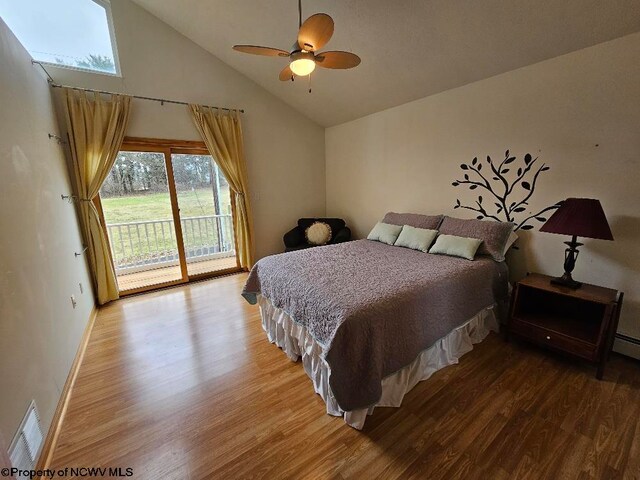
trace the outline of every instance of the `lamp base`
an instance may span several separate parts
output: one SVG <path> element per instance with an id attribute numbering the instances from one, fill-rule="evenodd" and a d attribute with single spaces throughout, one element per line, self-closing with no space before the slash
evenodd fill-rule
<path id="1" fill-rule="evenodd" d="M 565 272 L 565 274 L 561 277 L 552 278 L 550 283 L 554 285 L 566 287 L 574 290 L 580 288 L 582 285 L 582 283 L 574 280 L 570 273 Z"/>

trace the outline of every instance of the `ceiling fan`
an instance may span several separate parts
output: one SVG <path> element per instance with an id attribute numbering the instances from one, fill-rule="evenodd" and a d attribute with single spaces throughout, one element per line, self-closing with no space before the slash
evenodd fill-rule
<path id="1" fill-rule="evenodd" d="M 355 67 L 360 64 L 361 60 L 357 55 L 344 51 L 334 51 L 318 52 L 332 37 L 334 30 L 334 21 L 329 15 L 322 13 L 314 14 L 302 22 L 301 0 L 298 2 L 299 18 L 299 30 L 297 40 L 290 52 L 276 48 L 250 45 L 234 45 L 233 49 L 240 52 L 258 55 L 290 58 L 290 63 L 280 72 L 279 77 L 280 81 L 294 80 L 295 76 L 308 76 L 315 70 L 316 66 L 333 69 L 347 69 Z"/>

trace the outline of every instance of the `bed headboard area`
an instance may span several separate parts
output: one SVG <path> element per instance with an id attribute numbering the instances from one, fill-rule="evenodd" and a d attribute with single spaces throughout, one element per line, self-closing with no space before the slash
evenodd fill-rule
<path id="1" fill-rule="evenodd" d="M 436 230 L 438 229 L 445 215 L 427 215 L 415 213 L 404 213 L 388 212 L 384 217 L 382 221 L 384 223 L 401 226 L 408 225 L 417 228 Z"/>

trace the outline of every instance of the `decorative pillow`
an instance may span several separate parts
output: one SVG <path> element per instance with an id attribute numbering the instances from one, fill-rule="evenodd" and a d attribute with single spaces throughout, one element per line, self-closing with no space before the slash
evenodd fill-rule
<path id="1" fill-rule="evenodd" d="M 388 212 L 382 221 L 383 223 L 402 226 L 407 225 L 417 228 L 426 229 L 437 230 L 443 218 L 443 215 L 426 215 L 411 213 L 402 213 Z"/>
<path id="2" fill-rule="evenodd" d="M 384 243 L 391 245 L 395 245 L 394 244 L 403 227 L 401 226 L 394 225 L 378 222 L 371 231 L 368 236 L 367 239 Z"/>
<path id="3" fill-rule="evenodd" d="M 482 243 L 477 253 L 480 255 L 490 255 L 494 260 L 499 262 L 504 261 L 504 250 L 508 239 L 513 229 L 513 223 L 504 222 L 461 219 L 445 216 L 439 228 L 440 234 L 459 236 L 463 237 L 481 239 Z"/>
<path id="4" fill-rule="evenodd" d="M 305 231 L 305 235 L 307 242 L 311 245 L 324 245 L 328 243 L 331 238 L 332 232 L 330 226 L 326 223 L 318 221 L 309 226 Z"/>
<path id="5" fill-rule="evenodd" d="M 329 225 L 332 231 L 332 235 L 336 234 L 342 229 L 346 226 L 344 219 L 326 217 L 308 218 L 298 218 L 298 226 L 301 230 L 303 232 L 311 225 L 316 222 L 321 222 L 325 223 Z"/>
<path id="6" fill-rule="evenodd" d="M 404 225 L 399 235 L 394 244 L 396 246 L 404 247 L 420 251 L 427 253 L 431 245 L 438 234 L 438 230 L 416 228 L 408 225 Z"/>
<path id="7" fill-rule="evenodd" d="M 437 237 L 436 241 L 429 251 L 432 254 L 439 254 L 464 258 L 468 260 L 474 260 L 475 255 L 483 240 L 472 238 L 468 238 L 442 234 Z"/>

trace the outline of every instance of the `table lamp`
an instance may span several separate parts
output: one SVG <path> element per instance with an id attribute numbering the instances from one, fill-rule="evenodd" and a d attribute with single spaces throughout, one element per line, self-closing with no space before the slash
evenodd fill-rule
<path id="1" fill-rule="evenodd" d="M 577 242 L 577 237 L 582 237 L 607 240 L 613 240 L 612 233 L 599 200 L 584 198 L 567 198 L 539 230 L 544 232 L 568 235 L 572 237 L 571 241 L 563 242 L 569 247 L 565 250 L 564 273 L 561 277 L 552 279 L 550 283 L 576 289 L 581 287 L 582 283 L 576 281 L 571 277 L 579 253 L 578 248 L 584 244 Z"/>

